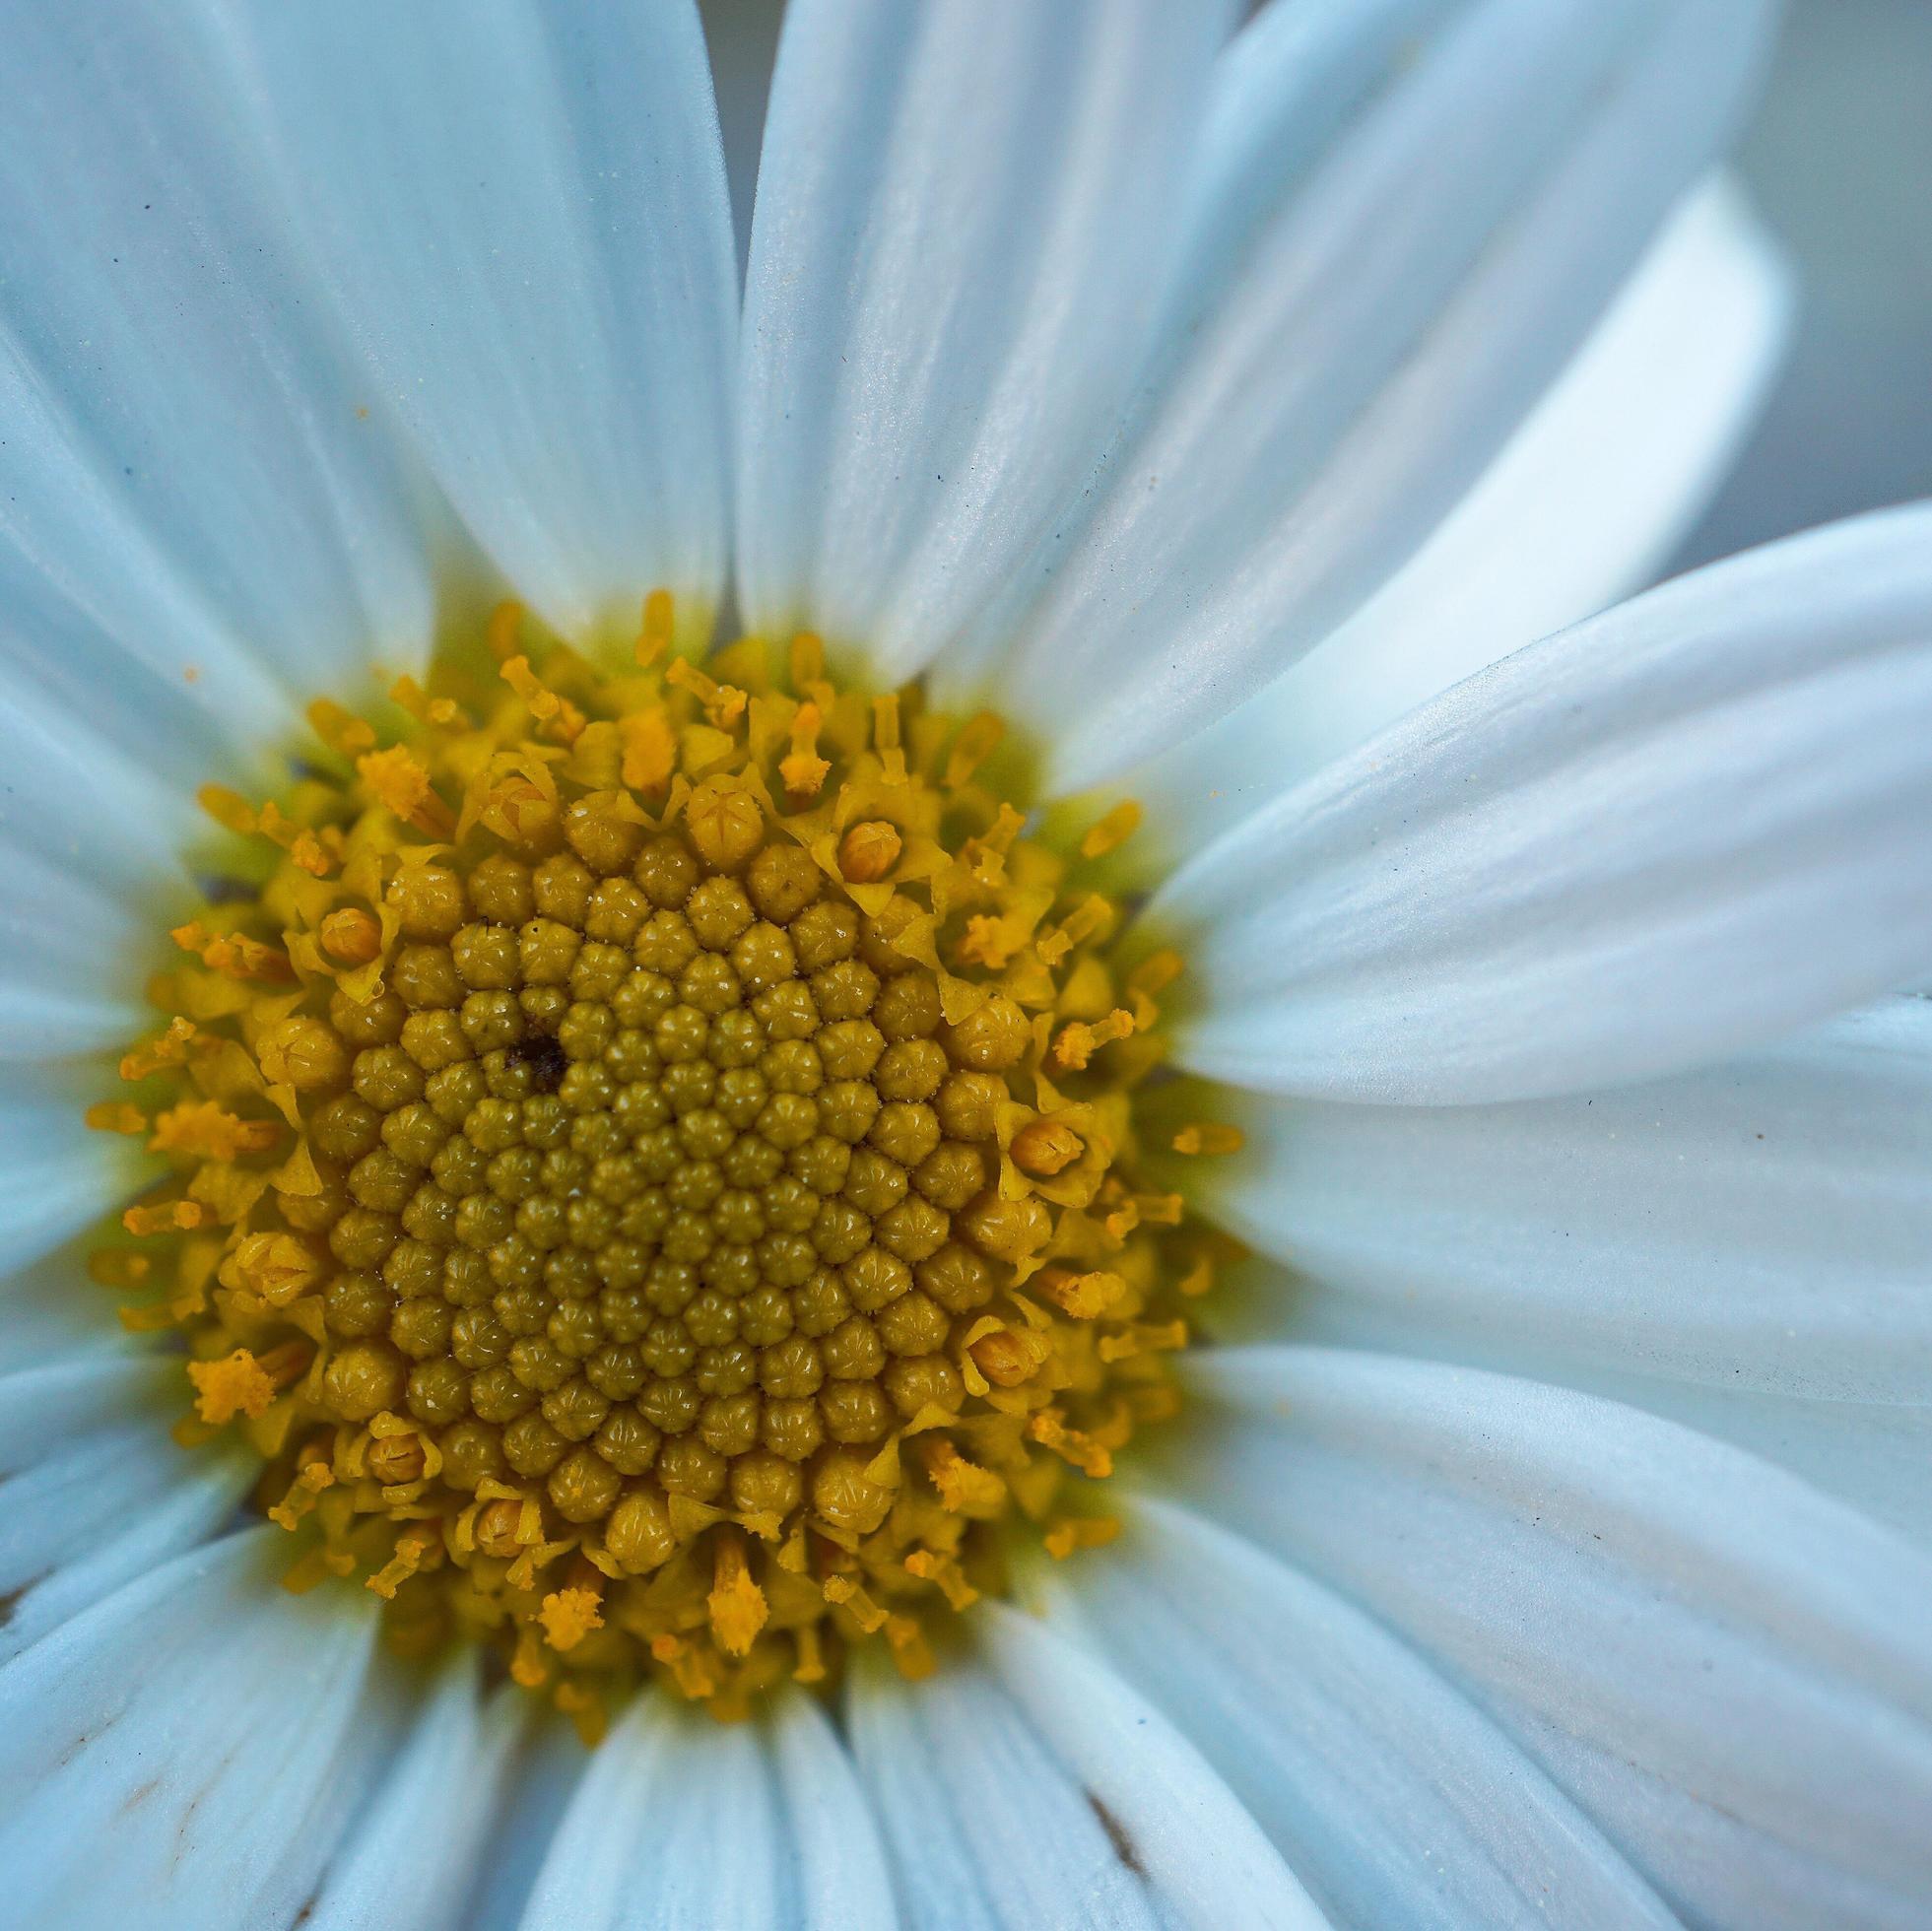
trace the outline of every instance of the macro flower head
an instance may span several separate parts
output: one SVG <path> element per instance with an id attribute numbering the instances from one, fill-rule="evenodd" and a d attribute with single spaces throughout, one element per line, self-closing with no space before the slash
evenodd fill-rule
<path id="1" fill-rule="evenodd" d="M 710 67 L 691 0 L 22 5 L 0 9 L 15 96 L 0 147 L 0 1832 L 21 1926 L 1908 1926 L 1932 1909 L 1932 1567 L 1924 1549 L 1932 1144 L 1932 516 L 1908 507 L 1805 535 L 1644 590 L 1746 431 L 1783 342 L 1792 295 L 1776 248 L 1722 168 L 1772 26 L 1746 0 L 791 0 L 773 78 L 742 294 Z"/>

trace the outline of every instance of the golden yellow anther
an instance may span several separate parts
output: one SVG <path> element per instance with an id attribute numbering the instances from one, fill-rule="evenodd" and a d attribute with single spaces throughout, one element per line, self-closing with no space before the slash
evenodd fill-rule
<path id="1" fill-rule="evenodd" d="M 1172 1150 L 1183 1155 L 1226 1155 L 1238 1151 L 1245 1144 L 1242 1130 L 1231 1124 L 1209 1122 L 1188 1124 L 1175 1133 L 1171 1142 Z"/>
<path id="2" fill-rule="evenodd" d="M 394 815 L 431 837 L 445 838 L 454 831 L 454 814 L 433 789 L 428 770 L 407 748 L 401 745 L 364 754 L 357 759 L 357 768 L 371 796 Z"/>
<path id="3" fill-rule="evenodd" d="M 1118 1274 L 1107 1270 L 1077 1274 L 1063 1268 L 1049 1266 L 1033 1276 L 1029 1284 L 1031 1291 L 1048 1299 L 1072 1318 L 1084 1321 L 1096 1320 L 1119 1303 L 1127 1293 L 1127 1282 Z"/>
<path id="4" fill-rule="evenodd" d="M 544 686 L 532 668 L 526 655 L 516 654 L 507 659 L 500 666 L 500 674 L 523 703 L 536 725 L 549 727 L 563 743 L 574 743 L 586 726 L 587 719 L 575 704 Z"/>
<path id="5" fill-rule="evenodd" d="M 205 1211 L 199 1203 L 187 1200 L 174 1200 L 151 1206 L 137 1205 L 124 1211 L 121 1224 L 128 1233 L 145 1236 L 192 1231 L 200 1227 L 206 1218 Z"/>
<path id="6" fill-rule="evenodd" d="M 524 1546 L 524 1512 L 522 1503 L 514 1498 L 500 1498 L 485 1504 L 476 1514 L 473 1532 L 475 1545 L 484 1555 L 500 1560 L 509 1560 L 520 1554 Z"/>
<path id="7" fill-rule="evenodd" d="M 172 929 L 170 936 L 179 948 L 199 958 L 204 965 L 227 978 L 272 982 L 289 981 L 294 975 L 287 956 L 278 949 L 241 934 L 212 934 L 197 920 Z"/>
<path id="8" fill-rule="evenodd" d="M 264 1416 L 277 1391 L 273 1377 L 249 1350 L 241 1349 L 219 1361 L 188 1363 L 187 1373 L 196 1390 L 196 1411 L 202 1421 L 213 1426 L 226 1425 L 238 1414 L 255 1421 Z"/>
<path id="9" fill-rule="evenodd" d="M 838 847 L 838 862 L 841 876 L 850 883 L 869 884 L 885 879 L 897 865 L 902 849 L 901 835 L 896 827 L 882 819 L 853 824 L 846 832 Z"/>
<path id="10" fill-rule="evenodd" d="M 933 1626 L 998 1586 L 1025 1542 L 1064 1554 L 1108 1532 L 1090 1490 L 1133 1433 L 1178 1400 L 1161 1355 L 1186 1336 L 1176 1310 L 1213 1276 L 1211 1241 L 1166 1236 L 1178 1203 L 1146 1190 L 1135 1089 L 1160 1060 L 1157 1041 L 1098 1057 L 1154 1022 L 1160 966 L 1125 974 L 1095 870 L 1137 821 L 1118 806 L 1081 835 L 998 789 L 1000 721 L 935 714 L 923 693 L 841 690 L 809 633 L 790 639 L 788 682 L 757 639 L 728 645 L 705 670 L 674 655 L 670 597 L 645 600 L 633 668 L 612 674 L 500 608 L 487 644 L 393 688 L 385 737 L 337 705 L 314 710 L 325 743 L 264 803 L 212 789 L 203 802 L 237 851 L 221 906 L 177 934 L 193 958 L 151 981 L 169 1030 L 124 1062 L 143 1090 L 91 1110 L 93 1124 L 145 1136 L 177 1169 L 89 1271 L 123 1296 L 130 1329 L 178 1331 L 197 1405 L 183 1441 L 239 1424 L 269 1518 L 294 1533 L 289 1587 L 349 1575 L 382 1597 L 397 1648 L 420 1656 L 446 1631 L 472 1632 L 594 1735 L 618 1687 L 640 1679 L 739 1717 L 777 1682 L 835 1679 L 844 1647 L 877 1637 L 908 1678 L 934 1668 Z"/>
<path id="11" fill-rule="evenodd" d="M 742 1538 L 727 1532 L 720 1534 L 715 1549 L 713 1585 L 707 1599 L 707 1612 L 712 1630 L 727 1655 L 741 1657 L 747 1654 L 770 1615 L 766 1595 L 748 1571 Z"/>
<path id="12" fill-rule="evenodd" d="M 584 1586 L 572 1586 L 545 1595 L 538 1613 L 546 1639 L 559 1653 L 566 1653 L 575 1648 L 592 1631 L 603 1627 L 600 1597 L 596 1591 Z"/>
<path id="13" fill-rule="evenodd" d="M 1016 1387 L 1028 1381 L 1039 1364 L 1039 1347 L 1021 1331 L 1002 1327 L 981 1336 L 970 1345 L 967 1351 L 976 1366 L 989 1382 L 1004 1387 Z"/>
<path id="14" fill-rule="evenodd" d="M 707 719 L 714 729 L 728 732 L 744 714 L 748 703 L 747 694 L 742 690 L 716 682 L 687 659 L 679 659 L 671 664 L 665 675 L 667 684 L 675 688 L 689 691 L 700 699 Z"/>
<path id="15" fill-rule="evenodd" d="M 1131 1036 L 1136 1029 L 1133 1016 L 1124 1009 L 1116 1009 L 1096 1026 L 1074 1021 L 1063 1027 L 1054 1038 L 1050 1059 L 1055 1065 L 1069 1071 L 1085 1070 L 1099 1047 Z"/>
<path id="16" fill-rule="evenodd" d="M 923 1453 L 924 1466 L 947 1509 L 963 1515 L 989 1520 L 1005 1507 L 1008 1494 L 1007 1485 L 998 1474 L 968 1461 L 948 1438 L 931 1438 Z"/>
<path id="17" fill-rule="evenodd" d="M 790 752 L 779 763 L 779 774 L 786 793 L 794 799 L 809 799 L 818 793 L 831 769 L 830 762 L 817 755 L 817 739 L 822 721 L 819 705 L 809 700 L 799 705 L 791 723 L 789 736 Z"/>
<path id="18" fill-rule="evenodd" d="M 258 820 L 256 810 L 242 795 L 229 787 L 207 783 L 197 790 L 196 799 L 202 810 L 227 830 L 241 834 L 250 834 L 258 829 Z"/>
<path id="19" fill-rule="evenodd" d="M 308 705 L 305 714 L 310 727 L 325 745 L 345 757 L 352 757 L 372 748 L 376 742 L 376 733 L 369 723 L 330 699 L 318 699 Z"/>
<path id="20" fill-rule="evenodd" d="M 157 1038 L 130 1052 L 120 1060 L 118 1070 L 121 1079 L 132 1082 L 146 1079 L 165 1068 L 184 1065 L 198 1040 L 197 1029 L 186 1018 L 178 1016 L 171 1020 L 166 1032 Z"/>

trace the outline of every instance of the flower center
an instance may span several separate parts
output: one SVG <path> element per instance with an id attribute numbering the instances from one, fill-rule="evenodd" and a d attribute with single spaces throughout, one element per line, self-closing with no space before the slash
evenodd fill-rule
<path id="1" fill-rule="evenodd" d="M 821 1680 L 848 1642 L 883 1638 L 909 1675 L 928 1669 L 938 1624 L 1002 1583 L 1021 1540 L 1062 1556 L 1113 1533 L 1099 1485 L 1134 1430 L 1176 1406 L 1163 1355 L 1186 1340 L 1180 1308 L 1212 1279 L 1211 1238 L 1180 1228 L 1180 1199 L 1137 1186 L 1135 1090 L 1159 1061 L 1157 998 L 1180 961 L 1159 953 L 1126 972 L 1110 951 L 1119 916 L 1091 876 L 1136 823 L 1127 806 L 1056 843 L 983 774 L 1001 762 L 999 720 L 939 714 L 913 690 L 870 699 L 833 684 L 815 638 L 795 638 L 781 676 L 749 639 L 704 672 L 664 656 L 669 601 L 650 599 L 634 666 L 613 674 L 555 644 L 533 670 L 511 606 L 489 627 L 493 656 L 447 654 L 427 692 L 404 679 L 369 718 L 316 704 L 317 745 L 272 803 L 207 791 L 236 877 L 172 936 L 184 955 L 152 988 L 170 1023 L 121 1064 L 135 1096 L 94 1108 L 93 1124 L 144 1136 L 170 1171 L 94 1260 L 96 1276 L 140 1295 L 123 1319 L 183 1336 L 196 1405 L 184 1440 L 237 1430 L 265 1462 L 261 1499 L 295 1540 L 291 1586 L 354 1574 L 386 1599 L 397 1643 L 421 1651 L 462 1632 L 500 1642 L 518 1681 L 551 1691 L 594 1732 L 610 1696 L 648 1675 L 730 1715 L 778 1679 Z M 1173 1144 L 1214 1147 L 1226 1130 L 1191 1126 Z"/>

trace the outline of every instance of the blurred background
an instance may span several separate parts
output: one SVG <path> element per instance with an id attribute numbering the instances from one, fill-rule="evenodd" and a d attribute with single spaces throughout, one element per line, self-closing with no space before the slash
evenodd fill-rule
<path id="1" fill-rule="evenodd" d="M 1757 432 L 1723 489 L 1671 566 L 1678 568 L 1833 517 L 1932 494 L 1932 0 L 1788 0 L 1786 27 L 1765 96 L 1736 161 L 1759 205 L 1793 256 L 1802 286 L 1798 332 L 1788 363 Z M 783 0 L 700 0 L 719 81 L 719 102 L 741 241 L 748 229 L 759 127 Z"/>

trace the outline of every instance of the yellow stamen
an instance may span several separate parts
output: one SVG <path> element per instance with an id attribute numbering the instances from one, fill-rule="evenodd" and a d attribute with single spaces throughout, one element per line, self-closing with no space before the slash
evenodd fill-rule
<path id="1" fill-rule="evenodd" d="M 935 714 L 922 691 L 841 691 L 811 633 L 791 637 L 783 681 L 750 639 L 702 668 L 673 653 L 674 606 L 654 592 L 621 672 L 553 646 L 508 603 L 489 619 L 486 645 L 390 687 L 384 729 L 326 701 L 310 711 L 325 748 L 262 804 L 211 786 L 202 802 L 225 837 L 252 841 L 221 875 L 263 883 L 175 930 L 184 958 L 153 980 L 167 1029 L 122 1061 L 140 1093 L 91 1107 L 90 1124 L 144 1138 L 171 1169 L 90 1270 L 128 1298 L 127 1326 L 180 1333 L 191 1441 L 231 1427 L 265 1464 L 258 1496 L 291 1541 L 292 1589 L 349 1576 L 384 1599 L 391 1636 L 409 1656 L 468 1631 L 594 1735 L 622 1687 L 640 1678 L 735 1717 L 780 1682 L 832 1679 L 851 1643 L 881 1640 L 908 1678 L 934 1668 L 936 1627 L 997 1590 L 1026 1547 L 1067 1555 L 1113 1532 L 1093 1492 L 1138 1429 L 1173 1411 L 1180 1307 L 1214 1278 L 1210 1250 L 1138 1171 L 1137 1083 L 1153 1066 L 1165 959 L 1126 972 L 1112 943 L 1123 913 L 1095 868 L 1139 823 L 1122 804 L 1071 843 L 987 778 L 1002 723 Z M 1232 1129 L 1201 1123 L 1166 1136 L 1180 1151 L 1224 1151 Z"/>

